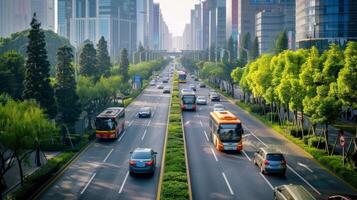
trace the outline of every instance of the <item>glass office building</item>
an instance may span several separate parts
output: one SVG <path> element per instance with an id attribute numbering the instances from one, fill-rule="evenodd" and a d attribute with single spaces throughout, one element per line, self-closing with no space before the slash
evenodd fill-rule
<path id="1" fill-rule="evenodd" d="M 316 46 L 321 50 L 326 49 L 330 43 L 336 43 L 342 46 L 349 40 L 357 41 L 357 1 L 353 0 L 296 0 L 296 40 L 298 48 L 308 48 L 312 46 Z"/>

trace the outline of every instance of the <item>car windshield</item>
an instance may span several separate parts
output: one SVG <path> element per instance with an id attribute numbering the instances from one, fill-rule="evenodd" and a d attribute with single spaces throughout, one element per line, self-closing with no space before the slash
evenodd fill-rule
<path id="1" fill-rule="evenodd" d="M 132 157 L 130 158 L 135 159 L 151 159 L 151 153 L 149 152 L 138 151 L 134 151 L 132 154 Z"/>
<path id="2" fill-rule="evenodd" d="M 242 132 L 242 129 L 241 124 L 221 124 L 219 128 L 219 135 L 222 142 L 236 142 L 240 141 Z"/>
<path id="3" fill-rule="evenodd" d="M 96 130 L 103 131 L 110 131 L 115 129 L 115 121 L 113 119 L 109 118 L 97 118 L 95 123 L 96 127 Z"/>
<path id="4" fill-rule="evenodd" d="M 284 160 L 284 158 L 282 154 L 267 154 L 267 158 L 265 159 L 272 161 L 280 161 Z"/>
<path id="5" fill-rule="evenodd" d="M 182 100 L 184 104 L 194 104 L 196 100 L 195 96 L 193 95 L 186 95 L 182 97 Z"/>

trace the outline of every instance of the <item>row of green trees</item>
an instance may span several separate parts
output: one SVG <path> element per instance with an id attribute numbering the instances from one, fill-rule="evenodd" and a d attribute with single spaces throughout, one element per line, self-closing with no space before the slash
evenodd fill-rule
<path id="1" fill-rule="evenodd" d="M 263 113 L 267 104 L 270 108 L 270 112 L 280 113 L 280 107 L 284 107 L 285 115 L 288 120 L 290 109 L 294 114 L 294 123 L 302 128 L 304 123 L 304 114 L 308 115 L 313 125 L 313 131 L 318 123 L 324 125 L 324 133 L 326 141 L 328 141 L 328 125 L 336 121 L 339 117 L 343 106 L 350 107 L 357 109 L 357 42 L 349 42 L 346 49 L 343 52 L 338 45 L 332 44 L 329 49 L 320 54 L 317 48 L 313 46 L 310 50 L 300 49 L 296 51 L 286 50 L 276 55 L 263 55 L 243 68 L 237 68 L 230 74 L 235 82 L 239 84 L 244 93 L 244 98 L 249 94 L 253 95 L 255 103 L 262 105 Z M 298 119 L 298 111 L 302 116 L 299 123 Z"/>

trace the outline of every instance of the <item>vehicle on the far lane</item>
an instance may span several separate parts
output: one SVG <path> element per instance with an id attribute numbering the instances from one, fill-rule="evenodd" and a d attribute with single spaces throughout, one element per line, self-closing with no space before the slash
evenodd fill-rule
<path id="1" fill-rule="evenodd" d="M 295 185 L 291 184 L 289 185 L 282 185 L 274 188 L 274 199 L 277 200 L 316 200 L 304 187 L 300 185 Z"/>
<path id="2" fill-rule="evenodd" d="M 157 152 L 154 152 L 152 149 L 148 148 L 137 148 L 132 152 L 130 152 L 131 155 L 129 161 L 129 172 L 131 175 L 136 174 L 153 174 L 155 173 L 156 165 L 156 158 Z"/>
<path id="3" fill-rule="evenodd" d="M 196 97 L 195 93 L 191 90 L 182 89 L 180 94 L 181 100 L 181 110 L 189 110 L 196 111 Z"/>
<path id="4" fill-rule="evenodd" d="M 157 89 L 163 89 L 164 87 L 164 85 L 162 84 L 158 84 L 157 87 Z"/>
<path id="5" fill-rule="evenodd" d="M 211 101 L 220 101 L 220 95 L 216 92 L 210 92 L 209 95 Z"/>
<path id="6" fill-rule="evenodd" d="M 213 107 L 213 111 L 222 111 L 226 110 L 224 106 L 225 105 L 219 104 L 214 104 Z"/>
<path id="7" fill-rule="evenodd" d="M 194 91 L 196 91 L 196 86 L 194 84 L 190 84 L 189 87 L 191 89 Z"/>
<path id="8" fill-rule="evenodd" d="M 186 83 L 186 79 L 187 75 L 185 71 L 178 71 L 178 80 L 179 78 L 178 82 L 181 83 Z"/>
<path id="9" fill-rule="evenodd" d="M 286 161 L 282 153 L 272 148 L 267 148 L 263 147 L 265 148 L 259 148 L 254 154 L 254 158 L 253 160 L 255 165 L 256 165 L 261 168 L 260 169 L 261 173 L 265 174 L 266 173 L 274 173 L 279 174 L 283 176 L 285 176 L 287 166 L 286 165 Z"/>
<path id="10" fill-rule="evenodd" d="M 207 105 L 207 101 L 205 96 L 198 96 L 197 99 L 197 104 L 200 105 Z"/>
<path id="11" fill-rule="evenodd" d="M 207 86 L 203 83 L 199 83 L 198 86 L 201 88 L 205 88 Z"/>
<path id="12" fill-rule="evenodd" d="M 163 89 L 163 93 L 170 93 L 171 89 L 169 86 L 165 86 Z"/>
<path id="13" fill-rule="evenodd" d="M 155 86 L 156 84 L 157 83 L 153 80 L 151 81 L 150 82 L 150 86 Z"/>
<path id="14" fill-rule="evenodd" d="M 141 118 L 150 118 L 151 116 L 151 107 L 144 107 L 140 108 L 140 109 L 138 113 L 138 117 Z"/>
<path id="15" fill-rule="evenodd" d="M 215 111 L 210 113 L 209 128 L 210 126 L 210 139 L 213 143 L 216 149 L 220 151 L 241 151 L 243 148 L 242 138 L 243 130 L 242 125 L 240 119 L 228 111 Z"/>
<path id="16" fill-rule="evenodd" d="M 103 139 L 114 139 L 118 138 L 119 134 L 120 134 L 124 131 L 125 119 L 125 109 L 122 107 L 110 107 L 112 108 L 108 108 L 101 113 L 97 116 L 95 121 L 96 133 L 96 138 Z"/>

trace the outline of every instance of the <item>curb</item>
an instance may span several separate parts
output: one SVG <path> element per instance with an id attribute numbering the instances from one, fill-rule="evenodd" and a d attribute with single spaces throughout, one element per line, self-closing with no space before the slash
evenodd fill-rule
<path id="1" fill-rule="evenodd" d="M 35 200 L 39 198 L 50 186 L 52 186 L 55 181 L 59 179 L 58 178 L 62 176 L 65 171 L 67 171 L 67 170 L 71 164 L 78 160 L 81 155 L 85 152 L 93 145 L 95 140 L 93 140 L 90 142 L 83 148 L 78 152 L 63 166 L 56 172 L 55 176 L 45 182 L 33 195 L 28 198 L 31 199 Z"/>
<path id="2" fill-rule="evenodd" d="M 159 180 L 156 197 L 156 200 L 160 200 L 161 196 L 161 190 L 163 179 L 164 170 L 165 162 L 166 150 L 168 134 L 169 119 L 171 108 L 172 98 L 173 92 L 172 94 L 173 88 L 173 83 L 172 81 L 171 88 L 171 92 L 169 104 L 169 107 L 167 115 L 167 119 L 165 135 L 163 150 L 161 163 L 160 174 Z"/>
<path id="3" fill-rule="evenodd" d="M 185 159 L 187 178 L 189 194 L 189 199 L 192 200 L 192 192 L 191 181 L 189 169 L 189 163 L 187 150 L 186 146 L 185 131 L 183 121 L 183 116 L 181 112 L 181 121 L 183 136 L 184 145 Z"/>

